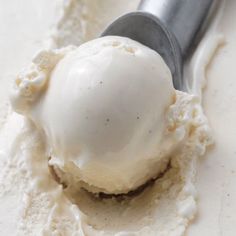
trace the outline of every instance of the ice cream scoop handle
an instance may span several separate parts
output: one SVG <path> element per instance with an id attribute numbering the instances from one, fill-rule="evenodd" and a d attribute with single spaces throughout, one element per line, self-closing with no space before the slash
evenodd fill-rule
<path id="1" fill-rule="evenodd" d="M 214 0 L 142 0 L 139 5 L 138 10 L 146 11 L 153 14 L 159 18 L 165 25 L 175 36 L 180 46 L 183 55 L 185 55 L 192 41 L 203 23 L 206 16 Z"/>

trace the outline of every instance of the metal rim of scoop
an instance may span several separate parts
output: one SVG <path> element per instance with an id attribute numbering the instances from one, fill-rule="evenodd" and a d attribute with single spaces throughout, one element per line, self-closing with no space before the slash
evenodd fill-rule
<path id="1" fill-rule="evenodd" d="M 112 35 L 126 37 L 130 38 L 139 42 L 145 45 L 159 53 L 162 57 L 169 68 L 172 74 L 174 87 L 179 90 L 183 90 L 184 87 L 182 75 L 182 57 L 180 47 L 175 37 L 165 26 L 157 17 L 150 13 L 141 11 L 137 11 L 128 13 L 119 17 L 110 24 L 103 32 L 100 36 L 107 36 Z"/>

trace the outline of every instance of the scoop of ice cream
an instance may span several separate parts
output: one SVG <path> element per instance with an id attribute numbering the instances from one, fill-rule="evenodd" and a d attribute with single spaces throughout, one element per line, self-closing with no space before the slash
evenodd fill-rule
<path id="1" fill-rule="evenodd" d="M 175 148 L 178 142 L 175 133 L 177 128 L 174 124 L 170 130 L 170 122 L 167 118 L 167 111 L 174 101 L 176 93 L 173 87 L 170 71 L 159 54 L 147 47 L 133 40 L 126 38 L 111 36 L 93 40 L 77 48 L 72 48 L 53 51 L 45 51 L 38 54 L 33 61 L 29 71 L 24 73 L 16 79 L 12 97 L 13 107 L 19 112 L 24 114 L 36 124 L 45 134 L 51 165 L 54 165 L 60 177 L 66 179 L 67 184 L 74 183 L 94 192 L 119 193 L 125 193 L 138 187 L 151 178 L 155 178 L 167 165 L 171 151 Z"/>

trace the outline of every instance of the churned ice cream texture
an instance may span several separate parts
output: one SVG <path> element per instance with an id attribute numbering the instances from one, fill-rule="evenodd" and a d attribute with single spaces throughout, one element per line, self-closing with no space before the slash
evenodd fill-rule
<path id="1" fill-rule="evenodd" d="M 77 47 L 70 47 L 59 49 L 41 51 L 36 56 L 29 67 L 25 69 L 16 77 L 13 87 L 11 99 L 13 108 L 18 112 L 24 115 L 41 134 L 41 141 L 45 147 L 45 161 L 49 160 L 49 164 L 53 170 L 54 176 L 65 188 L 65 193 L 72 202 L 81 201 L 84 189 L 88 190 L 86 198 L 91 199 L 90 193 L 122 194 L 134 191 L 148 181 L 156 178 L 168 168 L 175 166 L 183 172 L 187 161 L 194 160 L 194 155 L 202 155 L 207 145 L 211 143 L 208 125 L 202 111 L 197 97 L 173 89 L 172 79 L 170 71 L 159 54 L 143 45 L 128 38 L 110 36 L 94 40 Z M 195 205 L 193 195 L 176 205 L 177 211 L 185 217 L 191 219 L 195 211 Z M 194 193 L 193 185 L 189 183 L 186 187 L 186 195 Z M 171 182 L 168 178 L 162 186 L 164 192 L 170 188 Z M 134 199 L 127 195 L 132 206 Z M 181 183 L 181 175 L 175 180 Z M 186 149 L 196 149 L 193 153 Z M 178 188 L 172 197 L 176 197 Z M 125 201 L 125 195 L 123 195 L 123 205 Z M 117 208 L 117 203 L 112 207 Z M 149 228 L 147 232 L 153 232 Z M 179 163 L 182 158 L 183 163 Z M 147 217 L 144 213 L 143 217 Z"/>
<path id="2" fill-rule="evenodd" d="M 137 188 L 150 179 L 155 177 L 166 168 L 171 153 L 184 138 L 189 127 L 183 125 L 186 114 L 182 114 L 178 117 L 173 117 L 172 111 L 179 112 L 180 107 L 174 103 L 176 99 L 176 93 L 172 84 L 172 79 L 170 71 L 159 54 L 145 46 L 128 38 L 111 36 L 96 39 L 77 48 L 72 49 L 65 53 L 63 50 L 42 52 L 37 55 L 29 69 L 19 75 L 16 79 L 12 99 L 14 109 L 26 116 L 45 132 L 49 152 L 50 164 L 56 166 L 68 175 L 66 182 L 72 182 L 78 185 L 82 183 L 83 187 L 91 191 L 111 193 L 126 193 Z M 62 51 L 66 54 L 62 59 Z"/>
<path id="3" fill-rule="evenodd" d="M 155 53 L 158 69 L 150 72 L 156 79 L 138 68 L 138 71 L 132 71 L 131 81 L 140 83 L 128 90 L 122 90 L 119 100 L 111 95 L 111 90 L 117 87 L 115 81 L 120 89 L 128 83 L 125 76 L 118 80 L 121 71 L 110 78 L 102 69 L 108 69 L 102 66 L 93 77 L 86 80 L 85 72 L 79 70 L 76 65 L 81 63 L 92 71 L 97 69 L 90 65 L 95 61 L 85 58 L 94 52 L 105 53 L 108 49 L 115 53 L 120 53 L 120 57 L 133 56 L 131 50 L 121 46 L 127 45 L 138 48 L 137 62 L 150 68 L 145 63 L 141 63 L 143 57 L 152 57 L 152 51 L 139 44 L 135 46 L 136 42 L 127 41 L 103 46 L 103 38 L 78 47 L 58 48 L 72 44 L 77 45 L 91 38 L 93 34 L 86 38 L 75 37 L 75 31 L 85 35 L 90 26 L 89 21 L 95 22 L 91 17 L 96 10 L 91 3 L 83 4 L 78 1 L 69 1 L 65 6 L 62 17 L 53 36 L 54 47 L 40 52 L 33 60 L 31 65 L 16 77 L 12 94 L 12 104 L 15 110 L 28 118 L 24 119 L 13 112 L 2 132 L 3 136 L 12 125 L 17 124 L 22 125 L 13 136 L 9 154 L 9 159 L 3 170 L 2 178 L 6 184 L 1 187 L 1 193 L 8 196 L 10 183 L 17 183 L 19 198 L 23 198 L 16 230 L 19 235 L 152 235 L 183 235 L 187 226 L 196 213 L 196 191 L 194 185 L 198 157 L 205 153 L 205 149 L 212 141 L 208 123 L 203 113 L 199 97 L 174 90 L 170 82 L 170 73 L 160 57 Z M 138 179 L 138 169 L 130 168 L 128 174 L 123 173 L 123 184 L 118 186 L 96 179 L 91 170 L 86 168 L 96 162 L 110 168 L 115 156 L 111 155 L 105 159 L 100 148 L 108 149 L 112 147 L 111 143 L 118 145 L 125 141 L 115 142 L 114 133 L 110 130 L 116 130 L 119 135 L 129 136 L 131 132 L 133 142 L 144 144 L 134 148 L 131 143 L 125 143 L 127 150 L 121 149 L 122 153 L 132 153 L 126 158 L 122 155 L 117 155 L 117 159 L 126 160 L 132 164 L 131 156 L 137 163 L 141 159 L 156 165 L 151 165 L 152 174 Z M 129 108 L 125 115 L 132 125 L 122 132 L 112 125 L 120 117 L 116 115 L 117 109 L 111 109 L 112 104 L 104 103 L 101 108 L 113 111 L 109 114 L 101 113 L 93 97 L 119 103 L 118 108 Z M 131 195 L 121 195 L 100 198 L 90 192 L 101 191 L 107 193 L 120 193 L 132 190 L 150 178 L 156 178 L 142 192 Z M 58 124 L 70 118 L 69 112 L 75 112 L 76 124 L 81 133 L 73 129 L 67 133 L 73 122 L 68 122 L 65 130 Z M 143 96 L 136 98 L 134 102 L 120 103 L 131 93 L 140 92 Z M 52 167 L 57 179 L 62 185 L 56 183 L 49 172 Z M 169 93 L 161 94 L 160 83 L 165 86 Z M 71 106 L 78 106 L 78 110 L 63 106 L 63 100 Z M 107 140 L 99 140 L 102 134 L 114 138 Z M 148 159 L 145 151 L 156 155 Z M 99 114 L 98 119 L 91 119 L 91 114 Z M 100 177 L 109 172 L 106 167 L 106 171 L 95 176 Z M 82 110 L 85 105 L 93 109 L 89 111 Z M 152 88 L 146 81 L 159 85 Z M 145 95 L 147 91 L 153 91 L 158 93 Z M 147 101 L 151 96 L 159 101 Z M 50 103 L 54 104 L 56 109 L 51 109 Z M 83 9 L 81 20 L 78 13 Z M 142 46 L 150 52 L 139 54 L 145 51 Z M 75 147 L 67 149 L 67 144 Z M 78 72 L 84 75 L 77 78 Z M 90 134 L 97 130 L 96 136 Z M 121 66 L 128 66 L 122 61 Z M 147 166 L 143 165 L 142 168 L 147 170 Z M 103 94 L 101 90 L 109 91 Z M 156 126 L 149 130 L 149 126 Z M 98 76 L 104 77 L 101 81 Z M 118 162 L 120 168 L 123 164 Z M 144 155 L 136 156 L 135 153 Z M 140 104 L 136 104 L 137 98 Z M 108 158 L 111 162 L 105 162 Z M 81 27 L 82 31 L 77 30 Z"/>

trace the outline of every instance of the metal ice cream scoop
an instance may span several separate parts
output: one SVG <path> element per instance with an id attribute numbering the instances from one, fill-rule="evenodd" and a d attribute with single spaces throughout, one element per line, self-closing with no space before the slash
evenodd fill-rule
<path id="1" fill-rule="evenodd" d="M 128 37 L 137 41 L 151 48 L 159 53 L 169 67 L 172 74 L 174 87 L 179 90 L 184 90 L 183 72 L 183 60 L 190 50 L 192 43 L 205 19 L 214 0 L 142 0 L 137 11 L 126 14 L 117 19 L 106 28 L 102 35 L 102 36 L 113 35 Z"/>

